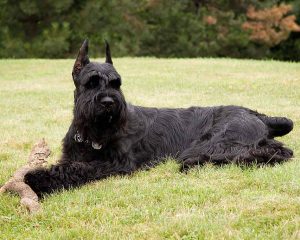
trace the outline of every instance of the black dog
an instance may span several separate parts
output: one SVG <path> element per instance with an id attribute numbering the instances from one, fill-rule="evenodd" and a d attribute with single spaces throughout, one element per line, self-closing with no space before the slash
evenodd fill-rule
<path id="1" fill-rule="evenodd" d="M 74 99 L 74 117 L 71 125 L 63 141 L 63 153 L 59 162 L 48 169 L 39 169 L 28 173 L 25 177 L 25 182 L 30 185 L 37 194 L 50 193 L 56 190 L 79 186 L 88 182 L 119 174 L 129 174 L 137 170 L 153 166 L 168 156 L 176 157 L 182 166 L 182 170 L 209 162 L 214 164 L 237 163 L 245 163 L 272 164 L 281 162 L 290 159 L 294 153 L 273 138 L 290 132 L 293 127 L 293 122 L 287 118 L 275 117 L 270 117 L 240 106 L 194 107 L 186 109 L 163 109 L 139 107 L 127 104 L 120 88 L 122 79 L 113 66 L 109 46 L 106 42 L 106 63 L 89 62 L 88 54 L 88 43 L 86 39 L 80 49 L 72 73 L 75 86 Z"/>

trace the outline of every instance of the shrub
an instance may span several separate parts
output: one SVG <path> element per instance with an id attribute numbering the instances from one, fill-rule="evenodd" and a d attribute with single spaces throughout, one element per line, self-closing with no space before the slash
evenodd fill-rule
<path id="1" fill-rule="evenodd" d="M 296 19 L 295 15 L 287 15 L 292 9 L 292 5 L 280 4 L 282 5 L 270 7 L 269 9 L 257 10 L 252 6 L 248 7 L 247 16 L 249 20 L 243 24 L 243 29 L 251 31 L 250 39 L 255 42 L 266 45 L 272 48 L 288 38 L 291 32 L 300 32 L 300 26 L 296 23 Z"/>

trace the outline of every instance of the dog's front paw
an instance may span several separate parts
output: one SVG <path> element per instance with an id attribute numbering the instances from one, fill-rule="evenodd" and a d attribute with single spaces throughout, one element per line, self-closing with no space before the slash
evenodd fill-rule
<path id="1" fill-rule="evenodd" d="M 50 180 L 49 171 L 46 169 L 37 169 L 27 173 L 24 177 L 24 182 L 31 187 L 34 192 L 40 197 L 41 197 L 43 193 L 50 193 L 51 191 L 51 184 Z"/>

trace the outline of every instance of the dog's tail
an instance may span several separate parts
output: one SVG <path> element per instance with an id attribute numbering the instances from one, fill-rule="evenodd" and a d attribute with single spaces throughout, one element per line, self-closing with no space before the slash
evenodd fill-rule
<path id="1" fill-rule="evenodd" d="M 290 119 L 283 117 L 274 117 L 262 116 L 261 119 L 267 126 L 269 130 L 269 137 L 271 138 L 276 137 L 283 136 L 289 133 L 293 128 L 293 121 Z"/>

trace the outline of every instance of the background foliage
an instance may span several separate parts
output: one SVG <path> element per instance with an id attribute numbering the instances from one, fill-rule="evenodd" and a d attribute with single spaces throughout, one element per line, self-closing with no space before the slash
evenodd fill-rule
<path id="1" fill-rule="evenodd" d="M 74 56 L 77 52 L 82 40 L 87 37 L 93 42 L 91 51 L 95 57 L 103 52 L 102 45 L 104 39 L 109 40 L 112 46 L 114 56 L 146 56 L 169 57 L 197 57 L 202 56 L 248 58 L 272 58 L 284 60 L 300 60 L 300 0 L 213 0 L 142 0 L 138 1 L 128 0 L 47 0 L 43 1 L 35 0 L 0 0 L 0 58 L 25 58 L 29 57 L 50 58 L 60 58 Z"/>

